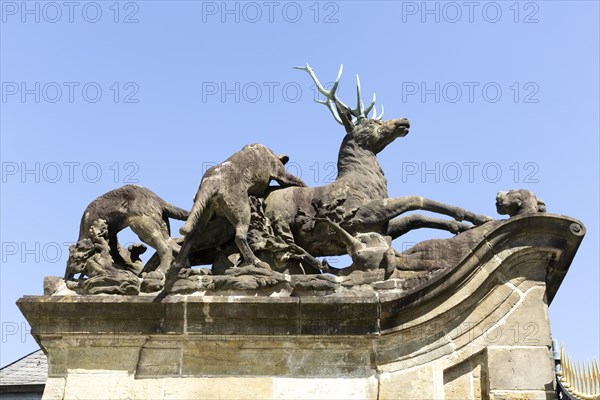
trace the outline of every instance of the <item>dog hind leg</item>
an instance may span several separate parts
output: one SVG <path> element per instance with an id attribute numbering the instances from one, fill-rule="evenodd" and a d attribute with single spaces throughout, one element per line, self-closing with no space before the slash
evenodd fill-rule
<path id="1" fill-rule="evenodd" d="M 146 216 L 139 216 L 129 218 L 129 225 L 133 232 L 137 234 L 142 241 L 156 250 L 160 259 L 160 263 L 156 270 L 166 274 L 173 260 L 173 249 L 168 240 L 167 227 L 162 219 L 157 221 L 156 219 Z"/>
<path id="2" fill-rule="evenodd" d="M 223 204 L 220 208 L 223 212 L 228 220 L 235 228 L 235 242 L 243 257 L 244 261 L 243 265 L 252 265 L 265 267 L 264 263 L 253 253 L 247 241 L 247 234 L 251 219 L 251 210 L 249 202 L 246 197 L 236 198 L 236 194 L 232 194 L 232 196 L 224 196 L 222 200 Z"/>

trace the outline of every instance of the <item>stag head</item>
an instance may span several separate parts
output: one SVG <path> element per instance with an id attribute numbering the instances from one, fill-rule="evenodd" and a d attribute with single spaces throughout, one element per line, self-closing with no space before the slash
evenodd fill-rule
<path id="1" fill-rule="evenodd" d="M 307 64 L 303 67 L 293 67 L 307 72 L 313 80 L 318 91 L 326 98 L 322 101 L 315 98 L 316 102 L 327 106 L 336 121 L 344 127 L 346 131 L 360 146 L 377 154 L 397 138 L 407 136 L 410 125 L 406 118 L 382 121 L 385 108 L 381 107 L 381 114 L 377 115 L 375 107 L 376 98 L 375 93 L 370 104 L 365 108 L 361 97 L 360 80 L 357 74 L 357 105 L 354 109 L 344 104 L 337 96 L 337 92 L 343 69 L 343 65 L 341 65 L 335 82 L 330 90 L 325 89 L 316 76 L 312 68 Z M 372 117 L 367 116 L 373 111 Z"/>

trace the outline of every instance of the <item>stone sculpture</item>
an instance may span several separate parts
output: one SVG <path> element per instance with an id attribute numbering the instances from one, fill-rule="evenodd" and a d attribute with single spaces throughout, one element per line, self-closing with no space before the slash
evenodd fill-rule
<path id="1" fill-rule="evenodd" d="M 472 226 L 447 220 L 418 215 L 396 218 L 407 211 L 420 210 L 431 211 L 451 216 L 458 221 L 466 220 L 477 225 L 492 219 L 460 208 L 418 196 L 410 196 L 388 199 L 387 182 L 376 155 L 397 138 L 407 135 L 410 125 L 408 119 L 381 121 L 381 115 L 369 118 L 368 114 L 374 109 L 375 99 L 365 108 L 360 97 L 360 82 L 357 78 L 357 107 L 353 110 L 338 99 L 336 93 L 342 73 L 342 67 L 331 90 L 325 90 L 308 64 L 300 69 L 308 72 L 318 89 L 327 99 L 321 103 L 327 106 L 338 123 L 344 126 L 346 133 L 339 150 L 337 179 L 332 183 L 322 187 L 298 188 L 293 187 L 273 191 L 267 196 L 265 214 L 270 220 L 289 226 L 296 243 L 314 256 L 326 256 L 346 254 L 346 245 L 320 223 L 302 224 L 301 214 L 314 216 L 325 207 L 334 204 L 335 222 L 351 234 L 373 232 L 396 238 L 412 229 L 427 227 L 457 232 L 465 230 Z M 315 209 L 315 199 L 321 205 Z"/>
<path id="2" fill-rule="evenodd" d="M 507 192 L 498 192 L 496 199 L 496 206 L 498 214 L 503 214 L 513 216 L 529 213 L 542 212 L 546 212 L 546 206 L 544 202 L 536 197 L 534 193 L 528 190 L 522 189 L 517 190 L 511 190 Z"/>
<path id="3" fill-rule="evenodd" d="M 310 74 L 332 115 L 347 131 L 339 151 L 337 180 L 327 186 L 307 187 L 283 168 L 288 156 L 278 156 L 262 144 L 249 145 L 203 175 L 191 212 L 172 206 L 145 188 L 129 185 L 103 195 L 88 206 L 82 219 L 78 242 L 71 247 L 65 278 L 45 277 L 44 296 L 25 296 L 17 303 L 32 327 L 31 332 L 48 355 L 50 377 L 43 398 L 406 398 L 555 398 L 556 381 L 552 367 L 548 309 L 584 236 L 585 226 L 571 217 L 546 213 L 546 204 L 525 188 L 496 194 L 496 210 L 510 218 L 498 220 L 419 196 L 389 198 L 386 179 L 376 155 L 409 130 L 408 119 L 383 121 L 375 111 L 375 99 L 364 108 L 357 79 L 357 108 L 347 107 L 336 95 L 342 68 L 331 90 L 325 90 L 308 64 L 300 69 Z M 416 228 L 437 228 L 456 234 L 450 239 L 427 239 L 400 253 L 394 249 L 392 240 Z M 140 258 L 147 246 L 138 243 L 123 249 L 117 241 L 117 232 L 128 226 L 157 251 L 144 266 Z M 575 378 L 570 364 L 557 370 L 558 385 L 566 395 L 590 392 L 580 384 L 569 390 Z M 318 257 L 348 254 L 353 264 L 338 269 Z M 184 237 L 170 238 L 168 218 L 187 220 L 181 231 Z M 404 213 L 420 209 L 453 217 L 449 219 Z M 280 186 L 268 186 L 273 178 Z"/>
<path id="4" fill-rule="evenodd" d="M 246 146 L 219 165 L 211 167 L 204 175 L 194 199 L 194 204 L 186 224 L 180 229 L 180 233 L 186 236 L 180 253 L 177 259 L 179 265 L 189 265 L 188 254 L 191 248 L 196 245 L 197 231 L 205 231 L 207 223 L 215 213 L 223 216 L 235 227 L 235 242 L 244 259 L 245 264 L 259 265 L 269 269 L 268 264 L 262 262 L 255 256 L 247 242 L 247 235 L 251 220 L 251 208 L 248 196 L 263 196 L 271 180 L 276 180 L 282 187 L 289 186 L 306 186 L 300 179 L 287 172 L 284 165 L 290 159 L 286 156 L 278 156 L 265 146 L 258 144 L 251 144 Z"/>
<path id="5" fill-rule="evenodd" d="M 279 156 L 261 144 L 247 145 L 222 163 L 209 169 L 202 178 L 190 212 L 169 204 L 147 189 L 131 184 L 101 196 L 89 205 L 82 218 L 79 241 L 72 249 L 65 278 L 72 281 L 78 273 L 80 282 L 69 287 L 82 292 L 82 278 L 114 281 L 117 271 L 124 271 L 138 277 L 140 291 L 148 293 L 193 293 L 198 291 L 249 290 L 262 294 L 341 293 L 358 286 L 363 290 L 374 290 L 371 283 L 391 279 L 404 281 L 400 286 L 407 288 L 428 279 L 458 262 L 479 241 L 487 230 L 473 229 L 493 219 L 455 206 L 417 196 L 389 198 L 386 179 L 376 156 L 397 138 L 407 135 L 410 125 L 407 119 L 385 120 L 375 112 L 375 96 L 366 108 L 361 99 L 360 82 L 357 76 L 357 107 L 352 109 L 337 97 L 342 67 L 330 91 L 325 89 L 309 65 L 297 68 L 308 73 L 325 100 L 317 102 L 325 105 L 346 133 L 339 150 L 337 178 L 333 183 L 318 187 L 306 187 L 302 181 L 285 170 L 286 156 Z M 496 199 L 498 212 L 512 216 L 545 210 L 545 206 L 530 190 L 499 192 Z M 442 229 L 459 235 L 452 239 L 422 242 L 401 254 L 392 247 L 392 240 L 418 227 Z M 143 267 L 139 255 L 147 248 L 138 244 L 124 250 L 117 242 L 117 232 L 128 226 L 147 244 L 157 251 Z M 335 268 L 319 257 L 349 254 L 353 264 L 346 268 Z M 180 231 L 182 238 L 170 238 L 168 217 L 187 221 Z M 416 209 L 451 216 L 454 220 L 414 214 L 402 215 Z M 439 257 L 439 248 L 451 252 L 447 257 Z M 104 220 L 106 231 L 91 233 L 102 225 Z M 199 265 L 213 266 L 200 270 L 190 268 Z M 118 292 L 112 282 L 107 292 Z M 280 186 L 268 186 L 271 180 L 277 181 Z"/>
<path id="6" fill-rule="evenodd" d="M 460 208 L 418 196 L 410 196 L 388 199 L 387 182 L 376 155 L 396 139 L 407 135 L 410 125 L 408 119 L 381 121 L 382 115 L 367 117 L 375 108 L 375 99 L 365 108 L 360 97 L 360 82 L 357 81 L 357 107 L 353 109 L 345 105 L 336 95 L 342 71 L 342 67 L 331 90 L 326 90 L 308 65 L 300 68 L 308 73 L 326 99 L 321 103 L 327 106 L 337 122 L 344 126 L 346 133 L 341 145 L 337 164 L 338 176 L 333 183 L 319 187 L 294 187 L 271 189 L 266 193 L 264 214 L 277 231 L 290 233 L 287 241 L 302 248 L 313 257 L 341 255 L 346 253 L 346 245 L 322 222 L 304 224 L 307 219 L 320 215 L 328 218 L 337 223 L 351 234 L 373 232 L 396 238 L 410 230 L 423 227 L 441 229 L 456 233 L 467 229 L 473 225 L 456 222 L 467 221 L 479 225 L 492 219 Z M 199 263 L 211 263 L 214 258 L 213 248 L 224 243 L 215 243 L 215 237 L 226 237 L 222 227 L 213 225 L 213 229 L 198 234 L 191 259 Z M 320 265 L 305 263 L 301 267 L 288 263 L 276 269 L 293 273 L 320 273 Z M 415 210 L 423 210 L 435 212 L 453 217 L 455 221 L 420 215 L 397 217 L 404 213 Z"/>
<path id="7" fill-rule="evenodd" d="M 118 242 L 117 237 L 118 232 L 128 227 L 145 243 L 154 248 L 160 260 L 155 276 L 164 276 L 174 259 L 174 255 L 178 253 L 180 247 L 170 236 L 169 218 L 184 220 L 188 217 L 189 212 L 168 203 L 148 189 L 135 185 L 127 185 L 106 193 L 90 203 L 85 210 L 81 219 L 78 242 L 72 247 L 65 278 L 72 279 L 75 273 L 82 272 L 81 264 L 85 264 L 85 259 L 93 254 L 97 259 L 100 254 L 105 259 L 103 269 L 108 265 L 121 269 L 139 272 L 139 255 L 145 251 L 144 247 L 140 245 L 131 246 L 129 250 L 122 248 Z M 105 237 L 107 248 L 102 253 L 97 253 L 93 248 L 99 237 Z M 98 229 L 106 231 L 100 234 Z"/>

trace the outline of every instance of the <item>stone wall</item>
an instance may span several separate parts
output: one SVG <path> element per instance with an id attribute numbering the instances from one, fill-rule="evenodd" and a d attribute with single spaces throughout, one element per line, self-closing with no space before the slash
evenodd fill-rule
<path id="1" fill-rule="evenodd" d="M 571 219 L 553 216 L 520 219 L 528 228 L 526 236 L 502 226 L 486 236 L 486 240 L 455 268 L 412 291 L 366 292 L 362 296 L 282 297 L 172 295 L 160 301 L 151 296 L 26 296 L 17 303 L 32 326 L 32 332 L 48 356 L 49 377 L 44 399 L 104 398 L 117 399 L 253 398 L 434 399 L 555 399 L 555 385 L 547 304 L 557 290 L 583 235 L 573 233 Z"/>

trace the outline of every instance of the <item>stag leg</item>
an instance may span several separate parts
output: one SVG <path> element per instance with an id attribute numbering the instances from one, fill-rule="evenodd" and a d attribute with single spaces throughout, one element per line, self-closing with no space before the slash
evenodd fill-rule
<path id="1" fill-rule="evenodd" d="M 415 214 L 394 219 L 390 221 L 388 226 L 387 235 L 392 237 L 394 239 L 412 230 L 422 228 L 429 228 L 445 230 L 456 234 L 469 229 L 473 226 L 456 221 L 442 219 L 421 215 Z"/>
<path id="2" fill-rule="evenodd" d="M 360 207 L 350 224 L 373 225 L 383 223 L 389 221 L 397 216 L 409 211 L 420 210 L 435 212 L 441 214 L 450 216 L 458 221 L 467 221 L 479 225 L 492 220 L 490 217 L 473 213 L 460 207 L 450 205 L 418 196 L 407 196 L 403 197 L 374 200 Z"/>

